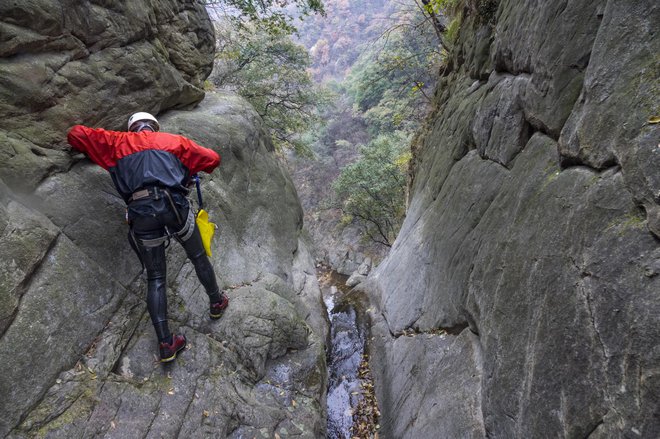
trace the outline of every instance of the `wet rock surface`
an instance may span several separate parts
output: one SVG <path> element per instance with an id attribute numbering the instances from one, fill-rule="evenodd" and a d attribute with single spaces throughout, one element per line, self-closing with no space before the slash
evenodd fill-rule
<path id="1" fill-rule="evenodd" d="M 358 295 L 350 293 L 350 288 L 347 284 L 347 277 L 335 271 L 322 268 L 318 270 L 321 289 L 328 314 L 330 328 L 327 355 L 328 360 L 327 435 L 328 439 L 345 439 L 357 437 L 374 437 L 378 430 L 378 419 L 380 415 L 373 388 L 373 384 L 366 344 L 369 333 L 368 322 L 366 318 L 365 301 Z"/>
<path id="2" fill-rule="evenodd" d="M 390 254 L 359 287 L 373 296 L 372 364 L 383 416 L 383 436 L 401 438 L 470 437 L 657 437 L 660 431 L 657 415 L 660 356 L 655 344 L 660 335 L 660 281 L 654 270 L 660 257 L 655 182 L 658 172 L 660 127 L 647 122 L 655 110 L 646 103 L 659 98 L 656 54 L 660 47 L 656 32 L 646 32 L 659 19 L 660 7 L 653 1 L 637 2 L 633 8 L 616 1 L 545 2 L 526 5 L 502 0 L 491 17 L 466 17 L 449 67 L 444 73 L 437 93 L 438 111 L 415 150 L 410 211 Z"/>

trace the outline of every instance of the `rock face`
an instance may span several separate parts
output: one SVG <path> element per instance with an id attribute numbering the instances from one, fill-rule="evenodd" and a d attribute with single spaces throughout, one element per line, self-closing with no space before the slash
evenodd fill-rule
<path id="1" fill-rule="evenodd" d="M 222 166 L 202 181 L 205 205 L 219 228 L 214 241 L 212 261 L 221 286 L 229 290 L 230 306 L 220 321 L 209 321 L 207 298 L 180 246 L 174 242 L 168 252 L 168 291 L 171 328 L 187 335 L 189 346 L 174 363 L 163 367 L 155 359 L 157 341 L 144 303 L 145 283 L 138 261 L 127 243 L 123 204 L 105 171 L 70 151 L 64 137 L 74 122 L 122 130 L 128 114 L 141 109 L 154 112 L 198 103 L 204 95 L 200 87 L 212 64 L 213 32 L 206 11 L 194 1 L 126 2 L 107 1 L 86 3 L 41 1 L 1 3 L 0 114 L 0 357 L 4 365 L 0 380 L 0 437 L 275 437 L 320 437 L 324 431 L 325 360 L 324 345 L 327 326 L 311 256 L 301 235 L 302 211 L 290 178 L 276 157 L 258 116 L 246 102 L 232 95 L 211 94 L 193 111 L 172 110 L 158 115 L 164 131 L 183 134 L 222 154 Z"/>
<path id="2" fill-rule="evenodd" d="M 0 141 L 4 145 L 0 162 L 0 177 L 9 185 L 30 192 L 54 170 L 67 170 L 71 162 L 61 135 L 75 122 L 117 129 L 124 128 L 128 114 L 141 110 L 156 113 L 168 108 L 193 104 L 203 98 L 202 82 L 210 74 L 214 49 L 213 28 L 204 8 L 194 1 L 161 0 L 155 3 L 143 0 L 127 2 L 110 0 L 106 1 L 80 2 L 49 0 L 5 1 L 0 4 Z"/>
<path id="3" fill-rule="evenodd" d="M 660 5 L 653 1 L 516 2 L 504 0 L 482 3 L 465 17 L 454 51 L 437 89 L 437 110 L 415 151 L 411 204 L 406 221 L 389 255 L 360 287 L 373 297 L 372 365 L 383 415 L 383 437 L 402 438 L 472 437 L 512 438 L 535 437 L 659 437 L 660 429 L 658 416 L 660 380 L 660 227 L 660 126 L 647 122 L 657 112 L 660 39 L 655 28 L 660 19 Z"/>

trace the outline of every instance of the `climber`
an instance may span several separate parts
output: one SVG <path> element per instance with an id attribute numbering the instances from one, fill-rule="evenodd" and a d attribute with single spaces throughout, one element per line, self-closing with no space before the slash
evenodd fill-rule
<path id="1" fill-rule="evenodd" d="M 128 132 L 111 131 L 76 125 L 68 132 L 68 141 L 72 147 L 86 154 L 92 161 L 110 172 L 115 187 L 127 205 L 126 218 L 130 226 L 129 238 L 138 250 L 147 272 L 147 306 L 159 343 L 160 362 L 168 362 L 174 360 L 179 352 L 186 347 L 186 336 L 170 333 L 167 320 L 166 269 L 165 248 L 171 237 L 181 243 L 209 297 L 210 303 L 210 318 L 219 319 L 228 305 L 228 297 L 219 289 L 213 268 L 205 252 L 189 201 L 186 197 L 189 191 L 187 186 L 192 183 L 191 177 L 200 171 L 210 173 L 220 164 L 220 157 L 215 151 L 202 147 L 182 136 L 159 132 L 160 126 L 156 118 L 148 113 L 140 112 L 132 115 L 128 121 Z"/>

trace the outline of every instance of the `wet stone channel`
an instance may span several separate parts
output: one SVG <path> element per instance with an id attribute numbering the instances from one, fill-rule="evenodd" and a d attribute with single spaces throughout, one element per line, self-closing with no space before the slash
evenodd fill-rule
<path id="1" fill-rule="evenodd" d="M 368 327 L 363 306 L 354 296 L 348 293 L 349 289 L 345 284 L 348 277 L 328 269 L 319 269 L 318 275 L 330 323 L 330 338 L 327 351 L 328 373 L 327 412 L 328 410 L 327 437 L 331 439 L 347 439 L 357 437 L 377 437 L 377 419 L 379 415 L 375 400 L 372 381 L 368 363 L 368 356 L 365 351 Z"/>

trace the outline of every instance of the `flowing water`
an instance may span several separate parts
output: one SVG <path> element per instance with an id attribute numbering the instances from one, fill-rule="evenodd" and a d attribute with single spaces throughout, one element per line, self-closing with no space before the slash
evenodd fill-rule
<path id="1" fill-rule="evenodd" d="M 319 270 L 320 283 L 330 322 L 330 343 L 328 351 L 328 384 L 327 405 L 328 415 L 327 434 L 330 439 L 347 439 L 352 437 L 351 428 L 355 422 L 354 414 L 358 405 L 363 398 L 363 376 L 360 372 L 360 367 L 365 354 L 366 324 L 360 305 L 346 297 L 348 289 L 345 285 L 347 277 L 330 270 Z"/>

